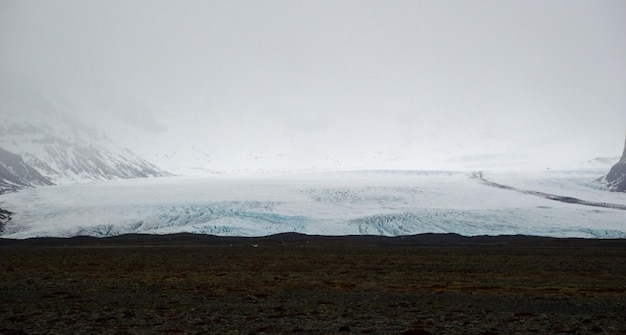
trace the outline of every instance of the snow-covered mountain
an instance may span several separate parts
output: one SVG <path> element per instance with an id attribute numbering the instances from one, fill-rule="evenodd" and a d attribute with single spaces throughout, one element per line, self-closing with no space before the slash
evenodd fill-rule
<path id="1" fill-rule="evenodd" d="M 0 148 L 0 194 L 15 191 L 22 187 L 40 185 L 52 185 L 53 183 L 47 178 L 42 175 L 35 169 L 26 163 L 24 161 L 21 156 L 12 153 Z"/>
<path id="2" fill-rule="evenodd" d="M 86 126 L 61 108 L 43 98 L 24 100 L 0 97 L 0 181 L 0 190 L 4 192 L 18 189 L 25 186 L 34 186 L 86 181 L 166 176 L 171 174 L 162 170 L 139 156 L 109 140 L 104 134 L 93 128 Z"/>

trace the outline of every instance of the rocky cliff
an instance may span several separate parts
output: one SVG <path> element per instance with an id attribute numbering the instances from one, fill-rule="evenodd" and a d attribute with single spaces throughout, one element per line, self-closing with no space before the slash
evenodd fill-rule
<path id="1" fill-rule="evenodd" d="M 621 158 L 611 169 L 606 177 L 606 181 L 610 191 L 619 192 L 626 192 L 626 142 L 625 144 L 624 151 Z"/>

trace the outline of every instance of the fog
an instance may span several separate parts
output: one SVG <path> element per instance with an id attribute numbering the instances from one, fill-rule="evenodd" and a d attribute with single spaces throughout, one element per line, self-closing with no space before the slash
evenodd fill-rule
<path id="1" fill-rule="evenodd" d="M 551 162 L 578 162 L 600 156 L 616 156 L 621 153 L 626 127 L 626 9 L 625 1 L 287 1 L 98 1 L 66 0 L 50 1 L 0 0 L 0 70 L 31 82 L 49 96 L 67 102 L 68 110 L 86 122 L 106 129 L 110 137 L 140 152 L 146 147 L 128 137 L 128 129 L 162 146 L 192 152 L 198 148 L 214 158 L 212 163 L 252 168 L 278 156 L 282 165 L 387 167 L 422 168 L 463 161 L 470 157 Z"/>

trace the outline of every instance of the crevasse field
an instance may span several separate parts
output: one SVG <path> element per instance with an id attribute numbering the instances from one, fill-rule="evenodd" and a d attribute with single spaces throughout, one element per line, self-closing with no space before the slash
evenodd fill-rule
<path id="1" fill-rule="evenodd" d="M 288 173 L 277 175 L 263 174 L 243 176 L 181 177 L 89 183 L 35 188 L 1 196 L 2 207 L 15 213 L 2 234 L 4 238 L 23 238 L 47 236 L 66 237 L 80 235 L 107 236 L 131 233 L 165 234 L 183 232 L 236 236 L 258 236 L 286 232 L 331 235 L 368 234 L 392 236 L 425 233 L 455 233 L 469 236 L 486 235 L 520 234 L 559 237 L 612 238 L 626 238 L 626 211 L 622 210 L 564 203 L 531 195 L 484 185 L 467 172 L 421 171 L 348 171 L 344 172 Z M 493 182 L 518 188 L 578 198 L 584 200 L 626 205 L 626 194 L 607 192 L 596 179 L 607 172 L 603 170 L 586 169 L 571 171 L 548 171 L 521 173 L 485 172 L 484 177 Z"/>

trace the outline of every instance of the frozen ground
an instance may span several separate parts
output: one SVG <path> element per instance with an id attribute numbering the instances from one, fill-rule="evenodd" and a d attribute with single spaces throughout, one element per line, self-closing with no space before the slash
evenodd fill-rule
<path id="1" fill-rule="evenodd" d="M 332 235 L 358 234 L 401 235 L 424 233 L 456 233 L 469 236 L 476 235 L 522 234 L 559 237 L 626 238 L 626 211 L 569 204 L 484 185 L 464 172 L 426 171 L 350 171 L 282 174 L 278 175 L 221 176 L 185 178 L 181 177 L 117 181 L 35 188 L 1 196 L 2 207 L 15 213 L 1 236 L 7 238 L 24 238 L 42 236 L 71 236 L 80 235 L 107 236 L 128 233 L 165 233 L 186 232 L 222 235 L 255 236 L 286 232 Z M 520 173 L 485 172 L 484 177 L 494 182 L 519 188 L 578 198 L 584 200 L 626 205 L 626 194 L 606 192 L 595 179 L 604 174 L 604 170 L 582 169 L 573 171 L 548 171 Z"/>

